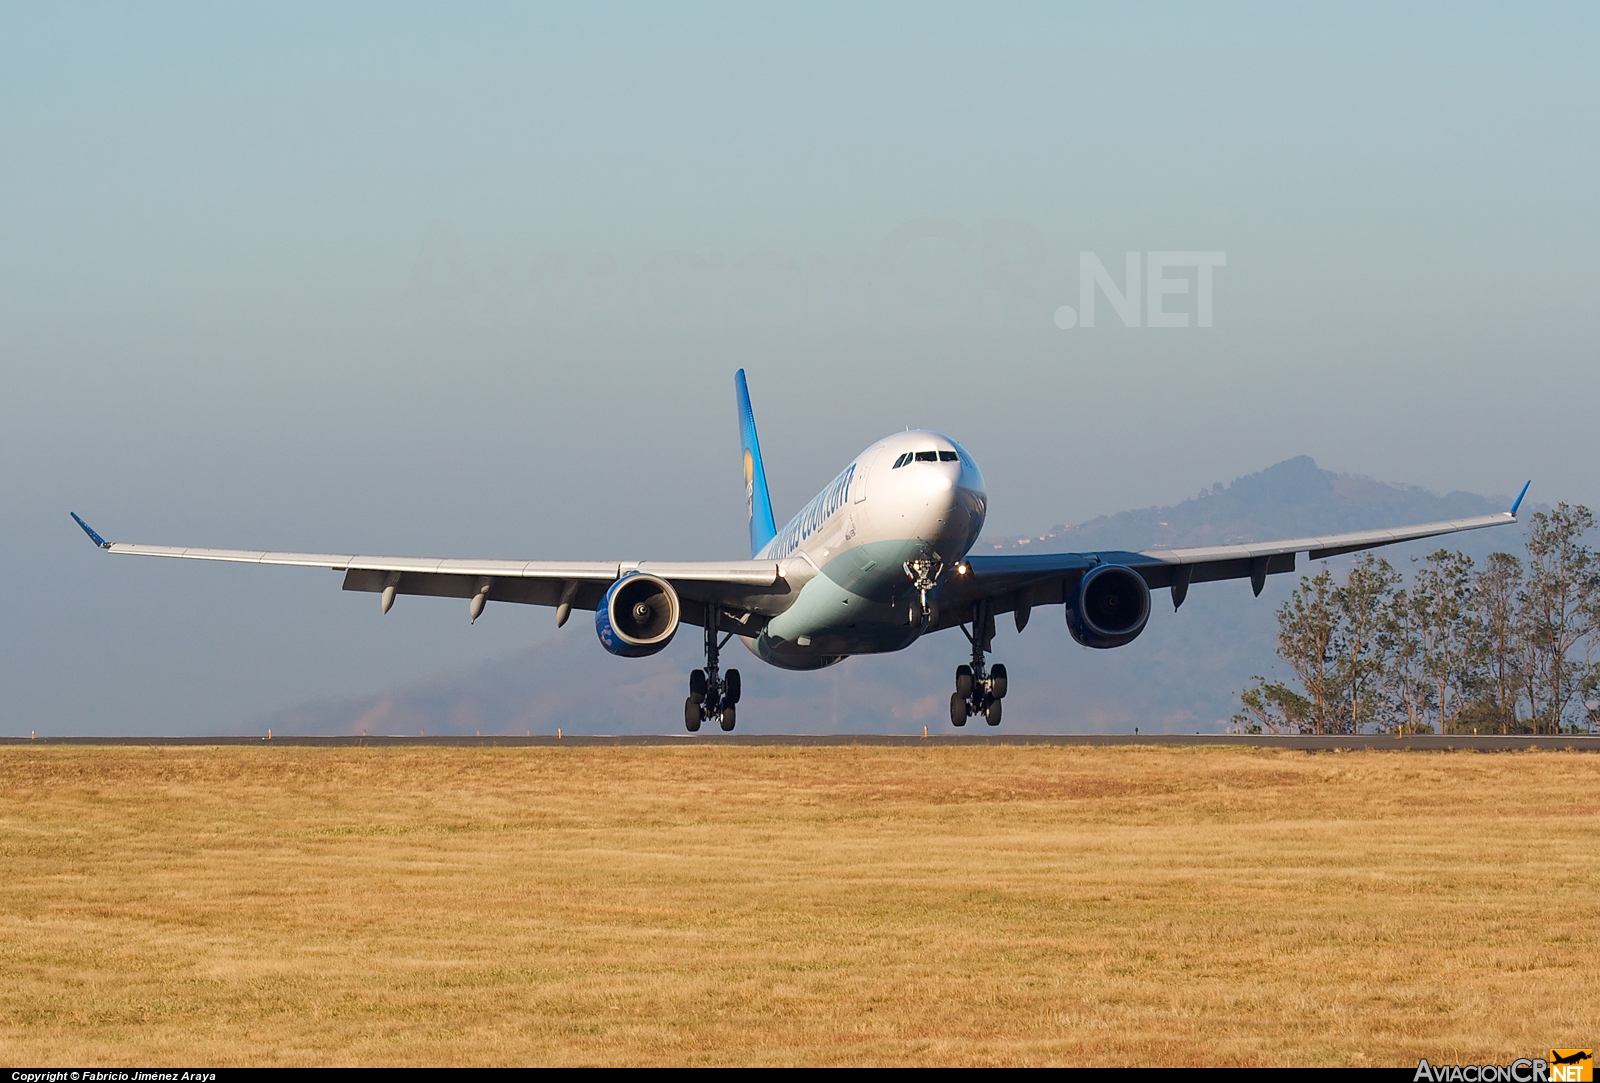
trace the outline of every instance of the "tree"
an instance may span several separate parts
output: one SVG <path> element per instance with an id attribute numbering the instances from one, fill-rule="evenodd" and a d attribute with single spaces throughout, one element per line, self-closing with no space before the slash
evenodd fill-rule
<path id="1" fill-rule="evenodd" d="M 1241 693 L 1242 712 L 1233 721 L 1257 728 L 1291 728 L 1319 733 L 1361 731 L 1366 725 L 1399 722 L 1414 730 L 1437 729 L 1558 732 L 1566 725 L 1600 726 L 1600 556 L 1582 540 L 1596 525 L 1589 508 L 1564 504 L 1531 517 L 1526 563 L 1507 553 L 1492 553 L 1480 572 L 1465 554 L 1441 549 L 1427 556 L 1415 569 L 1408 589 L 1401 589 L 1401 576 L 1384 560 L 1367 554 L 1337 587 L 1325 563 L 1315 576 L 1306 575 L 1278 612 L 1278 655 L 1290 668 L 1304 693 L 1257 676 L 1254 686 Z"/>
<path id="2" fill-rule="evenodd" d="M 1585 727 L 1593 732 L 1600 724 L 1600 589 L 1596 589 L 1586 612 L 1586 633 L 1584 637 L 1584 664 L 1583 675 L 1577 695 L 1582 704 Z"/>
<path id="3" fill-rule="evenodd" d="M 1391 647 L 1387 681 L 1394 721 L 1412 732 L 1419 732 L 1433 703 L 1430 680 L 1423 664 L 1423 647 L 1418 615 L 1421 608 L 1406 589 L 1395 591 L 1389 600 L 1386 631 Z"/>
<path id="4" fill-rule="evenodd" d="M 1232 717 L 1232 722 L 1249 732 L 1302 732 L 1311 714 L 1311 701 L 1279 682 L 1270 682 L 1258 675 L 1253 678 L 1256 685 L 1241 692 L 1242 711 Z"/>
<path id="5" fill-rule="evenodd" d="M 1344 584 L 1334 590 L 1333 596 L 1338 616 L 1332 647 L 1333 669 L 1340 707 L 1338 728 L 1355 734 L 1379 715 L 1376 705 L 1381 696 L 1382 683 L 1394 642 L 1387 616 L 1391 597 L 1401 577 L 1386 560 L 1367 554 L 1349 571 Z"/>
<path id="6" fill-rule="evenodd" d="M 1558 732 L 1572 704 L 1597 684 L 1593 658 L 1597 608 L 1600 604 L 1600 571 L 1593 550 L 1581 540 L 1596 524 L 1588 508 L 1562 503 L 1553 511 L 1534 514 L 1527 544 L 1528 558 L 1526 579 L 1518 595 L 1521 671 L 1535 729 L 1540 732 Z M 1583 659 L 1574 656 L 1580 646 L 1585 648 Z"/>
<path id="7" fill-rule="evenodd" d="M 1496 552 L 1489 555 L 1474 581 L 1473 604 L 1480 624 L 1484 648 L 1484 688 L 1495 710 L 1496 725 L 1500 734 L 1509 734 L 1518 728 L 1517 707 L 1522 695 L 1521 675 L 1518 660 L 1522 652 L 1517 605 L 1517 598 L 1522 584 L 1522 562 L 1512 554 Z"/>
<path id="8" fill-rule="evenodd" d="M 1278 610 L 1278 653 L 1305 690 L 1307 705 L 1301 726 L 1309 725 L 1314 733 L 1328 733 L 1330 724 L 1339 713 L 1338 679 L 1333 667 L 1335 642 L 1340 614 L 1336 601 L 1332 575 L 1325 564 L 1317 575 L 1303 578 L 1293 594 Z"/>
<path id="9" fill-rule="evenodd" d="M 1393 641 L 1388 613 L 1390 598 L 1401 577 L 1387 561 L 1366 555 L 1338 586 L 1326 565 L 1315 575 L 1303 577 L 1294 594 L 1278 609 L 1278 654 L 1291 670 L 1303 693 L 1282 683 L 1255 676 L 1254 685 L 1241 693 L 1242 712 L 1234 716 L 1234 723 L 1258 729 L 1308 731 L 1318 733 L 1360 732 L 1367 724 L 1383 719 L 1384 679 Z"/>
<path id="10" fill-rule="evenodd" d="M 1480 621 L 1473 607 L 1474 563 L 1463 553 L 1438 550 L 1428 556 L 1414 574 L 1410 598 L 1412 624 L 1418 639 L 1418 661 L 1434 692 L 1439 731 L 1445 733 L 1477 690 L 1485 652 Z"/>

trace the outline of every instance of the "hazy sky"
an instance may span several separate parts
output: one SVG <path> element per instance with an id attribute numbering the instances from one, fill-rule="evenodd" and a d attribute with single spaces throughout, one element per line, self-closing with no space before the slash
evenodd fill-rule
<path id="1" fill-rule="evenodd" d="M 66 516 L 76 509 L 110 538 L 155 543 L 522 558 L 689 558 L 745 555 L 731 373 L 746 366 L 780 516 L 793 510 L 865 445 L 903 425 L 937 427 L 965 443 L 985 469 L 995 528 L 1025 531 L 1181 497 L 1299 453 L 1335 469 L 1449 490 L 1508 493 L 1532 475 L 1538 500 L 1600 503 L 1596 463 L 1600 8 L 1573 6 L 838 5 L 422 6 L 10 5 L 0 9 L 0 587 L 0 732 L 214 732 L 311 697 L 356 693 L 510 653 L 550 634 L 548 611 L 503 606 L 469 629 L 463 603 L 414 600 L 379 621 L 374 598 L 340 593 L 337 573 L 139 561 L 96 554 Z M 1081 252 L 1093 252 L 1121 286 L 1126 252 L 1168 252 L 1226 252 L 1214 276 L 1214 327 L 1197 328 L 1197 273 L 1171 269 L 1164 310 L 1192 314 L 1187 328 L 1124 327 L 1102 295 L 1095 327 L 1058 328 L 1055 310 L 1078 305 Z"/>

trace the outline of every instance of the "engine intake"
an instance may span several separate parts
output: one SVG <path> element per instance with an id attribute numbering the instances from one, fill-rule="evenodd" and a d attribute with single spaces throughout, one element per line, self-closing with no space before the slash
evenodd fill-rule
<path id="1" fill-rule="evenodd" d="M 1077 642 L 1091 648 L 1106 649 L 1128 644 L 1143 631 L 1150 613 L 1150 590 L 1142 576 L 1126 566 L 1103 563 L 1085 573 L 1068 599 L 1066 607 L 1066 620 L 1070 633 Z"/>
<path id="2" fill-rule="evenodd" d="M 596 630 L 601 643 L 608 652 L 623 657 L 642 657 L 658 653 L 670 643 L 679 625 L 680 605 L 676 592 L 668 582 L 655 576 L 637 572 L 624 576 L 611 586 L 596 609 Z"/>

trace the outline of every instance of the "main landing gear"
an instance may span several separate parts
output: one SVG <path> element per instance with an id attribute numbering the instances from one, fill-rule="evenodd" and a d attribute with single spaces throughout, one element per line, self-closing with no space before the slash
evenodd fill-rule
<path id="1" fill-rule="evenodd" d="M 986 670 L 984 656 L 991 648 L 995 629 L 992 608 L 986 601 L 973 604 L 972 631 L 968 632 L 965 625 L 959 626 L 972 644 L 972 663 L 958 666 L 956 673 L 956 689 L 950 700 L 950 715 L 952 726 L 963 727 L 970 716 L 983 715 L 989 726 L 999 726 L 1002 714 L 1002 701 L 1007 692 L 1007 674 L 1004 664 L 996 664 Z"/>
<path id="2" fill-rule="evenodd" d="M 717 718 L 723 731 L 733 731 L 736 720 L 736 705 L 742 693 L 739 670 L 729 669 L 725 676 L 719 676 L 719 651 L 732 637 L 732 633 L 722 636 L 719 643 L 720 606 L 707 606 L 705 625 L 705 650 L 707 663 L 704 669 L 691 671 L 689 678 L 690 693 L 685 703 L 685 724 L 689 732 L 698 732 L 703 721 Z"/>

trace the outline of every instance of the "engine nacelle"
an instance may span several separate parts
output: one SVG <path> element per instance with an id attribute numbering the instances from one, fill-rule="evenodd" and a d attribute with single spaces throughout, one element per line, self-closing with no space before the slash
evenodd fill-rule
<path id="1" fill-rule="evenodd" d="M 608 589 L 596 611 L 596 628 L 599 639 L 608 652 L 622 657 L 641 657 L 658 653 L 670 643 L 679 625 L 680 605 L 676 592 L 668 582 L 653 575 L 635 572 L 622 577 Z"/>
<path id="2" fill-rule="evenodd" d="M 1085 573 L 1066 602 L 1066 620 L 1070 633 L 1077 642 L 1091 648 L 1104 649 L 1125 645 L 1137 637 L 1145 627 L 1150 613 L 1150 590 L 1143 577 L 1125 565 L 1101 564 Z"/>

